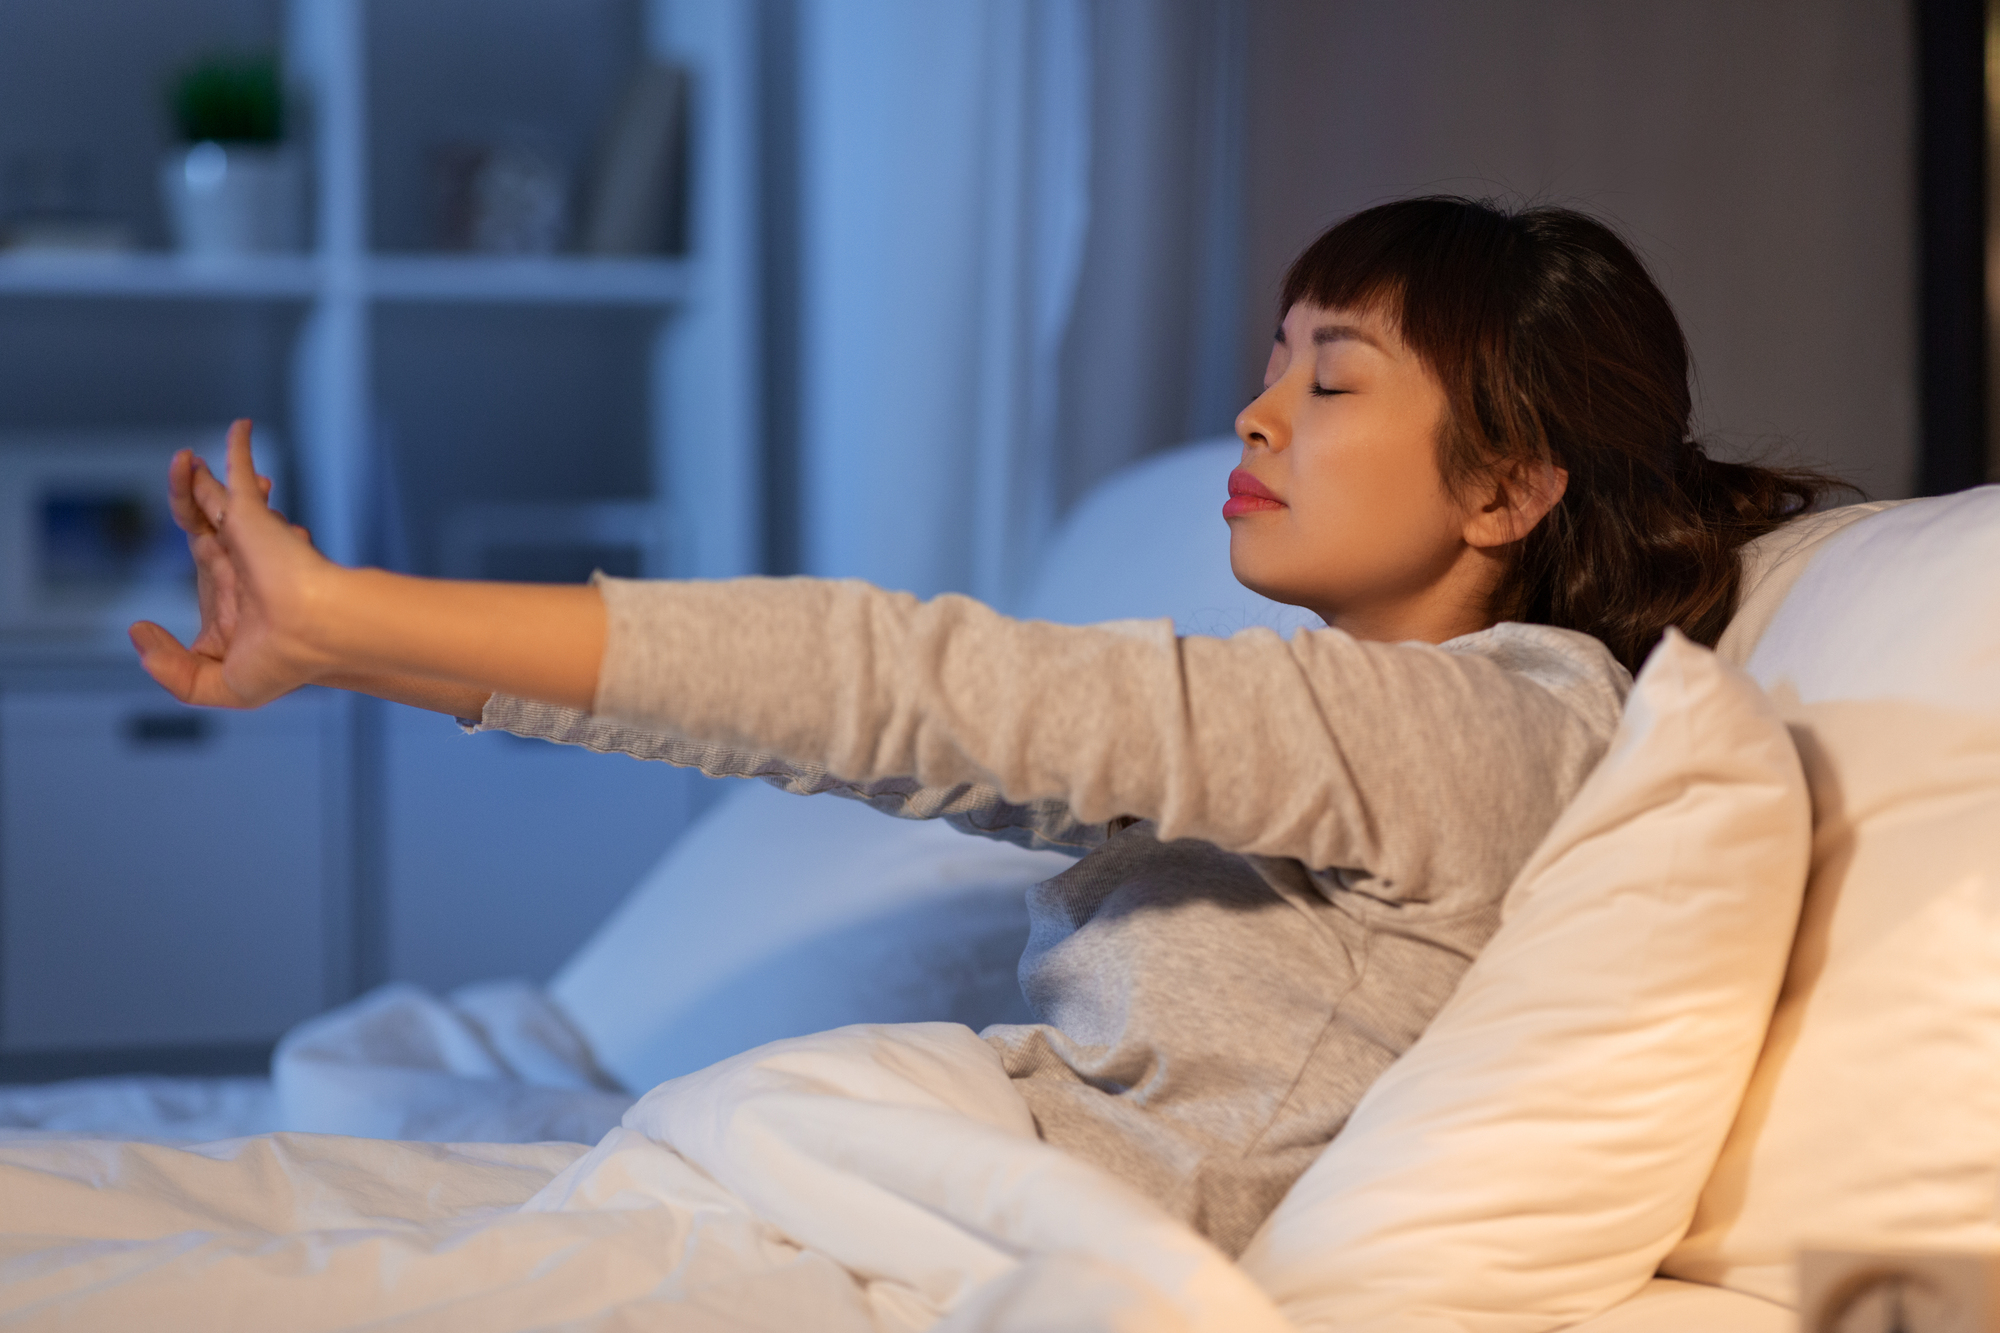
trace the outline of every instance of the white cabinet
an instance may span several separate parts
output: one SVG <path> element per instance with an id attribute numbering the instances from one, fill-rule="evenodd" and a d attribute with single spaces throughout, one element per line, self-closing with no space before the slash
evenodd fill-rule
<path id="1" fill-rule="evenodd" d="M 350 908 L 345 865 L 341 701 L 308 691 L 253 713 L 200 712 L 180 707 L 158 691 L 23 691 L 0 696 L 0 1054 L 174 1046 L 257 1046 L 346 991 Z"/>

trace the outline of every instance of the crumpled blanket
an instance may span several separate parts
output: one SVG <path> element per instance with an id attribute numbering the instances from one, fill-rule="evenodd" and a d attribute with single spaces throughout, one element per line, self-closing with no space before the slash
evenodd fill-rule
<path id="1" fill-rule="evenodd" d="M 0 1086 L 0 1141 L 28 1138 L 106 1138 L 201 1142 L 283 1129 L 271 1081 L 264 1077 L 119 1076 L 77 1078 L 55 1083 Z"/>
<path id="2" fill-rule="evenodd" d="M 572 1144 L 440 1145 L 299 1134 L 267 1135 L 196 1146 L 53 1140 L 0 1143 L 0 1325 L 196 1329 L 745 1329 L 1042 1331 L 1063 1329 L 1273 1331 L 1290 1327 L 1266 1295 L 1207 1242 L 1098 1169 L 1042 1143 L 991 1048 L 959 1024 L 859 1026 L 771 1044 L 653 1089 L 592 1149 Z"/>
<path id="3" fill-rule="evenodd" d="M 468 985 L 441 997 L 402 982 L 385 985 L 292 1029 L 276 1049 L 271 1078 L 130 1076 L 75 1079 L 52 1084 L 0 1087 L 0 1138 L 108 1138 L 200 1143 L 281 1130 L 437 1142 L 597 1142 L 635 1100 L 599 1067 L 587 1043 L 544 989 L 516 980 Z"/>
<path id="4" fill-rule="evenodd" d="M 600 1069 L 585 1040 L 542 989 L 517 980 L 468 985 L 440 998 L 409 984 L 391 983 L 297 1026 L 279 1043 L 271 1066 L 280 1126 L 288 1130 L 434 1142 L 530 1142 L 553 1139 L 593 1144 L 615 1125 L 634 1099 Z"/>

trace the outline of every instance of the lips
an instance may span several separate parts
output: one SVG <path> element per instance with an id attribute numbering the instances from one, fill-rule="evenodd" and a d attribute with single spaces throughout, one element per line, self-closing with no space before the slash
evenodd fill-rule
<path id="1" fill-rule="evenodd" d="M 1263 483 L 1245 469 L 1239 468 L 1231 472 L 1228 481 L 1229 499 L 1222 508 L 1224 519 L 1285 508 L 1284 502 Z"/>

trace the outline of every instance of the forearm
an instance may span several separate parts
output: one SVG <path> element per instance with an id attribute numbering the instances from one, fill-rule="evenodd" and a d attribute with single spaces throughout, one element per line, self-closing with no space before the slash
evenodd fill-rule
<path id="1" fill-rule="evenodd" d="M 464 685 L 412 675 L 336 671 L 320 675 L 316 684 L 366 695 L 458 718 L 478 719 L 495 691 L 485 687 Z"/>
<path id="2" fill-rule="evenodd" d="M 334 570 L 314 588 L 302 611 L 312 645 L 322 662 L 313 679 L 463 716 L 474 715 L 490 693 L 503 692 L 580 709 L 592 706 L 605 640 L 605 615 L 600 597 L 593 587 L 466 582 L 418 578 L 375 570 Z"/>

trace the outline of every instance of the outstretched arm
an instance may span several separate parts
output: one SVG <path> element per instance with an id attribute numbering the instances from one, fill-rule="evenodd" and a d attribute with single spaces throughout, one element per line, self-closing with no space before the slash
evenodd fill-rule
<path id="1" fill-rule="evenodd" d="M 318 554 L 305 534 L 268 507 L 268 483 L 255 473 L 250 451 L 250 422 L 238 421 L 230 429 L 226 486 L 186 453 L 175 460 L 170 485 L 177 520 L 189 531 L 200 572 L 204 630 L 186 647 L 162 627 L 142 621 L 130 633 L 148 673 L 183 702 L 208 706 L 253 708 L 309 682 L 351 688 L 462 715 L 475 715 L 490 693 L 501 691 L 581 708 L 590 707 L 603 650 L 606 618 L 594 588 L 454 582 L 339 567 Z"/>
<path id="2" fill-rule="evenodd" d="M 1160 839 L 1194 838 L 1231 850 L 1372 871 L 1381 895 L 1420 901 L 1438 884 L 1478 884 L 1494 864 L 1518 864 L 1599 754 L 1619 715 L 1622 673 L 1600 643 L 1563 631 L 1504 625 L 1450 647 L 1364 642 L 1337 630 L 1179 638 L 1166 619 L 1074 626 L 1012 619 L 953 594 L 926 601 L 856 582 L 752 578 L 717 582 L 600 580 L 610 628 L 593 710 L 596 717 L 729 750 L 769 752 L 861 785 L 905 776 L 926 787 L 988 785 L 1016 805 L 1058 800 L 1084 825 L 1130 816 L 1155 821 Z"/>
<path id="3" fill-rule="evenodd" d="M 779 579 L 696 582 L 610 580 L 585 588 L 443 582 L 333 566 L 267 506 L 250 461 L 247 426 L 232 432 L 228 486 L 196 472 L 191 493 L 237 576 L 236 630 L 219 660 L 183 662 L 184 648 L 146 632 L 148 668 L 187 701 L 251 707 L 307 682 L 406 677 L 527 697 L 719 750 L 770 754 L 858 785 L 908 777 L 921 787 L 990 786 L 1013 804 L 1060 801 L 1085 825 L 1129 816 L 1156 821 L 1161 839 L 1196 838 L 1235 851 L 1369 870 L 1386 896 L 1422 901 L 1435 883 L 1474 883 L 1495 864 L 1519 864 L 1602 750 L 1621 705 L 1620 673 L 1601 644 L 1563 631 L 1497 626 L 1485 650 L 1363 642 L 1337 630 L 1179 639 L 1166 620 L 1077 627 L 1011 620 L 963 597 L 919 600 L 856 583 Z"/>

